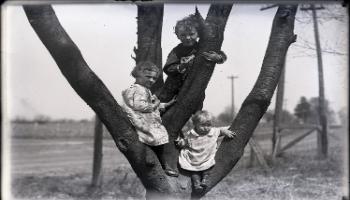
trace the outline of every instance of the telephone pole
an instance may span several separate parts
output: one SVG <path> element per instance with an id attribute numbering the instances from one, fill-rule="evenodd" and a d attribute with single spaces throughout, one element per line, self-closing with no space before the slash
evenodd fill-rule
<path id="1" fill-rule="evenodd" d="M 230 79 L 231 79 L 231 96 L 232 94 L 231 99 L 231 113 L 232 119 L 234 118 L 235 114 L 234 99 L 234 79 L 237 78 L 238 78 L 238 76 L 234 76 L 232 75 L 227 77 Z"/>
<path id="2" fill-rule="evenodd" d="M 320 10 L 325 8 L 321 6 L 320 7 L 316 7 L 312 4 L 311 3 L 309 7 L 307 7 L 301 8 L 302 11 L 306 11 L 311 10 L 312 12 L 314 31 L 317 57 L 319 85 L 319 105 L 318 109 L 319 113 L 319 119 L 321 127 L 321 129 L 319 133 L 317 138 L 318 140 L 318 155 L 321 157 L 327 157 L 328 146 L 327 131 L 327 120 L 325 108 L 325 100 L 324 87 L 323 66 L 321 48 L 319 36 L 319 32 L 318 27 L 316 10 Z"/>

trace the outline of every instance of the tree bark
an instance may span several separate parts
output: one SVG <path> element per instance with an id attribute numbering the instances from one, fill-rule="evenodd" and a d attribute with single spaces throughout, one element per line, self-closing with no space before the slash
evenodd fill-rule
<path id="1" fill-rule="evenodd" d="M 37 34 L 54 59 L 61 71 L 72 87 L 83 100 L 95 111 L 110 133 L 120 151 L 125 155 L 133 169 L 147 190 L 146 198 L 158 199 L 181 198 L 188 198 L 191 192 L 190 181 L 186 174 L 177 178 L 172 178 L 165 175 L 159 163 L 151 167 L 145 165 L 145 150 L 155 156 L 152 151 L 138 140 L 134 129 L 121 108 L 103 83 L 93 72 L 85 62 L 79 50 L 60 24 L 51 6 L 47 5 L 25 5 L 24 9 L 30 23 Z M 285 5 L 279 7 L 272 26 L 272 31 L 260 74 L 254 87 L 244 102 L 230 128 L 239 134 L 233 139 L 224 139 L 216 154 L 216 164 L 211 171 L 208 189 L 196 197 L 200 197 L 209 191 L 223 178 L 230 172 L 242 155 L 244 149 L 260 119 L 266 110 L 277 84 L 288 47 L 295 39 L 293 32 L 295 15 L 297 6 L 289 6 Z M 193 68 L 180 93 L 178 102 L 163 117 L 168 130 L 170 130 L 171 136 L 175 136 L 190 116 L 190 112 L 194 111 L 194 107 L 200 103 L 204 97 L 204 92 L 214 68 L 214 64 L 203 60 L 203 58 L 197 57 Z M 206 22 L 209 28 L 207 34 L 200 43 L 200 51 L 219 50 L 223 39 L 223 30 L 232 5 L 227 4 L 223 5 L 212 5 L 209 10 Z"/>
<path id="2" fill-rule="evenodd" d="M 162 55 L 161 40 L 163 20 L 164 4 L 154 4 L 150 5 L 140 4 L 138 6 L 137 29 L 138 40 L 137 38 L 138 49 L 135 48 L 134 51 L 136 55 L 136 63 L 139 63 L 141 61 L 151 61 L 161 70 L 160 76 L 154 85 L 152 86 L 151 91 L 154 92 L 160 88 L 161 88 L 164 82 L 162 72 Z"/>
<path id="3" fill-rule="evenodd" d="M 103 83 L 89 67 L 86 63 L 77 47 L 65 31 L 59 22 L 54 11 L 50 5 L 24 5 L 24 10 L 29 21 L 34 30 L 53 58 L 64 76 L 72 87 L 83 100 L 93 109 L 110 133 L 120 151 L 125 155 L 133 169 L 145 187 L 149 194 L 157 193 L 160 196 L 173 193 L 173 188 L 168 181 L 166 176 L 159 163 L 152 167 L 146 166 L 145 161 L 145 152 L 148 151 L 156 158 L 152 151 L 142 143 L 138 141 L 138 138 L 134 128 L 121 108 Z"/>
<path id="4" fill-rule="evenodd" d="M 177 159 L 172 158 L 177 158 L 179 153 L 175 146 L 174 141 L 178 136 L 182 128 L 192 115 L 203 102 L 205 97 L 205 90 L 208 84 L 214 70 L 215 64 L 214 62 L 209 62 L 201 56 L 195 56 L 193 67 L 189 68 L 189 73 L 177 97 L 177 102 L 162 116 L 162 120 L 169 134 L 169 143 L 165 144 L 164 152 L 169 159 L 167 161 L 173 169 L 177 164 Z M 224 37 L 224 31 L 226 23 L 232 7 L 232 4 L 212 4 L 209 9 L 204 26 L 204 30 L 199 42 L 198 54 L 202 52 L 210 51 L 214 51 L 218 52 L 221 48 Z"/>
<path id="5" fill-rule="evenodd" d="M 256 82 L 252 90 L 243 103 L 235 119 L 232 123 L 229 129 L 237 133 L 237 137 L 231 140 L 226 138 L 223 140 L 216 154 L 215 158 L 217 163 L 211 171 L 209 190 L 213 187 L 227 175 L 239 160 L 243 154 L 244 148 L 251 137 L 259 121 L 265 112 L 270 103 L 274 91 L 278 83 L 287 51 L 291 43 L 292 43 L 297 39 L 293 32 L 294 28 L 295 15 L 297 10 L 297 5 L 280 5 L 274 18 L 271 32 L 267 48 L 260 73 Z"/>

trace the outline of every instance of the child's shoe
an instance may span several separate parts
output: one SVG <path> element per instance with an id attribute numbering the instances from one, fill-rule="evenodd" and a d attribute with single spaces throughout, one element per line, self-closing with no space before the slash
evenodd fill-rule
<path id="1" fill-rule="evenodd" d="M 167 175 L 173 177 L 178 177 L 179 175 L 178 171 L 170 168 L 169 165 L 165 164 L 164 166 L 164 170 Z"/>
<path id="2" fill-rule="evenodd" d="M 201 186 L 199 182 L 198 183 L 194 183 L 193 187 L 195 192 L 196 193 L 201 193 L 202 192 L 204 188 Z"/>

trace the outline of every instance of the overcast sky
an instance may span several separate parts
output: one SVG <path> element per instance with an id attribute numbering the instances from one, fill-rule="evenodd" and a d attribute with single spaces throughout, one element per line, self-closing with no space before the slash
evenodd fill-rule
<path id="1" fill-rule="evenodd" d="M 56 118 L 91 119 L 94 113 L 80 98 L 70 86 L 63 76 L 52 58 L 31 27 L 21 6 L 9 5 L 2 8 L 2 26 L 3 36 L 2 40 L 3 72 L 5 87 L 5 111 L 11 119 L 20 116 L 31 118 L 37 115 L 45 115 Z M 134 82 L 130 72 L 135 63 L 131 56 L 133 49 L 136 44 L 136 24 L 137 6 L 128 4 L 88 4 L 66 5 L 53 5 L 53 7 L 62 25 L 72 39 L 76 43 L 89 66 L 100 77 L 119 103 L 121 99 L 121 91 Z M 235 99 L 237 110 L 254 85 L 261 67 L 271 29 L 271 24 L 277 8 L 262 11 L 258 10 L 265 5 L 251 4 L 235 4 L 232 10 L 226 26 L 224 41 L 222 47 L 228 58 L 224 64 L 217 65 L 206 92 L 204 108 L 217 115 L 231 104 L 231 83 L 227 76 L 232 75 L 240 77 L 235 82 Z M 301 96 L 312 97 L 318 96 L 317 61 L 315 56 L 307 56 L 307 54 L 316 54 L 312 51 L 305 51 L 295 45 L 300 41 L 296 41 L 289 49 L 286 66 L 285 98 L 284 107 L 292 112 Z M 348 86 L 347 81 L 347 56 L 339 56 L 323 53 L 326 98 L 330 100 L 331 106 L 337 111 L 347 105 Z M 164 20 L 162 37 L 163 63 L 171 49 L 178 44 L 173 28 L 176 21 L 194 12 L 194 4 L 166 4 L 164 10 Z M 343 22 L 332 20 L 319 23 L 322 45 L 338 49 L 344 53 L 347 49 L 347 28 Z M 313 28 L 312 23 L 305 24 L 298 21 L 306 21 L 307 14 L 298 10 L 295 32 L 300 40 L 308 40 L 314 44 Z M 204 4 L 198 4 L 201 15 L 206 16 L 209 5 Z M 275 108 L 273 99 L 269 109 Z"/>

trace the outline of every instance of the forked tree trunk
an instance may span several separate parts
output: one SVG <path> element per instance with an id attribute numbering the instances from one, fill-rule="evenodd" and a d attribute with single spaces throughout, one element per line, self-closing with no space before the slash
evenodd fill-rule
<path id="1" fill-rule="evenodd" d="M 143 4 L 138 5 L 137 20 L 137 34 L 138 36 L 137 41 L 138 47 L 134 49 L 136 57 L 135 56 L 136 63 L 147 60 L 148 61 L 152 61 L 162 72 L 162 55 L 161 40 L 163 20 L 164 4 L 153 4 L 149 5 Z M 163 77 L 161 72 L 160 77 L 152 87 L 151 89 L 153 93 L 154 92 L 163 86 Z"/>
<path id="2" fill-rule="evenodd" d="M 167 156 L 165 157 L 168 158 L 167 163 L 174 168 L 176 167 L 178 155 L 179 154 L 178 150 L 175 146 L 174 141 L 178 136 L 182 128 L 192 115 L 203 102 L 205 97 L 205 91 L 214 70 L 215 64 L 214 62 L 209 62 L 201 56 L 195 56 L 193 67 L 189 68 L 189 73 L 177 97 L 177 101 L 162 117 L 163 123 L 169 134 L 169 143 L 165 144 L 164 152 Z M 199 41 L 199 45 L 198 52 L 214 51 L 218 52 L 221 48 L 224 37 L 224 29 L 232 7 L 232 4 L 212 4 L 209 9 L 204 25 L 205 30 Z"/>
<path id="3" fill-rule="evenodd" d="M 144 161 L 145 151 L 153 152 L 145 146 L 139 142 L 135 131 L 120 107 L 101 80 L 95 75 L 87 65 L 77 47 L 61 26 L 51 6 L 47 5 L 27 5 L 24 9 L 31 25 L 54 59 L 63 74 L 76 92 L 97 114 L 108 129 L 120 151 L 125 155 L 135 172 L 147 190 L 147 197 L 160 199 L 179 198 L 188 198 L 191 193 L 190 180 L 187 176 L 181 176 L 177 178 L 171 178 L 165 175 L 159 163 L 152 167 L 146 166 Z M 272 31 L 261 71 L 254 87 L 244 102 L 230 128 L 239 134 L 233 139 L 224 139 L 218 150 L 216 157 L 217 163 L 211 172 L 209 188 L 198 196 L 204 195 L 229 173 L 243 154 L 243 150 L 251 136 L 260 119 L 266 110 L 278 81 L 288 47 L 295 39 L 293 32 L 295 15 L 297 6 L 285 6 L 279 7 L 272 26 Z M 179 94 L 181 101 L 166 113 L 165 119 L 167 124 L 175 130 L 180 128 L 179 121 L 185 121 L 187 114 L 178 113 L 187 109 L 192 109 L 191 105 L 196 105 L 201 100 L 189 98 L 193 96 L 202 97 L 214 67 L 199 58 L 195 60 L 196 65 L 186 81 L 183 89 Z M 210 8 L 209 13 L 222 15 L 230 10 L 232 5 L 215 5 Z M 203 50 L 218 50 L 222 43 L 209 39 L 199 47 Z M 211 26 L 221 28 L 220 23 L 208 14 L 207 21 Z M 210 70 L 199 70 L 199 66 L 202 62 Z M 222 37 L 223 30 L 213 33 L 216 37 Z M 178 117 L 171 124 L 171 112 Z M 217 26 L 213 26 L 215 22 L 220 24 Z M 194 91 L 199 88 L 199 92 Z"/>

